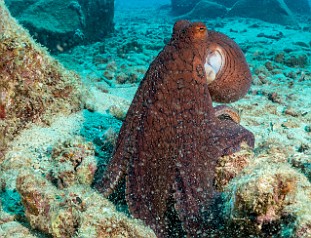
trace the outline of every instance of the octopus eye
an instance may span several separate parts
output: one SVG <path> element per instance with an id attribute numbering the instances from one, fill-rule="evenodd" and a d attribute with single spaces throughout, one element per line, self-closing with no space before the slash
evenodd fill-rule
<path id="1" fill-rule="evenodd" d="M 206 39 L 207 33 L 207 28 L 202 24 L 199 24 L 195 25 L 192 31 L 193 35 L 193 38 L 196 39 Z"/>
<path id="2" fill-rule="evenodd" d="M 223 51 L 219 48 L 217 48 L 217 49 L 208 53 L 204 66 L 206 74 L 206 78 L 208 83 L 209 84 L 215 80 L 217 75 L 222 68 L 225 62 L 222 52 Z"/>
<path id="3" fill-rule="evenodd" d="M 196 29 L 198 32 L 205 32 L 206 31 L 206 27 L 202 25 L 201 26 L 197 26 Z"/>

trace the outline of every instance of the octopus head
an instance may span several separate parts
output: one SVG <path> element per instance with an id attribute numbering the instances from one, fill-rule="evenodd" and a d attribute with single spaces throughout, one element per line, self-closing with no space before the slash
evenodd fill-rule
<path id="1" fill-rule="evenodd" d="M 194 64 L 200 64 L 204 69 L 204 73 L 210 94 L 213 101 L 227 103 L 236 101 L 245 95 L 250 87 L 252 79 L 249 68 L 243 53 L 239 46 L 234 41 L 224 34 L 212 30 L 208 30 L 204 23 L 200 22 L 194 22 L 192 23 L 186 20 L 180 20 L 175 23 L 173 31 L 173 36 L 172 41 L 177 45 L 176 49 L 181 50 L 186 50 L 181 54 L 180 58 L 184 57 L 187 60 L 194 59 L 193 55 L 198 56 L 200 62 L 194 60 Z"/>

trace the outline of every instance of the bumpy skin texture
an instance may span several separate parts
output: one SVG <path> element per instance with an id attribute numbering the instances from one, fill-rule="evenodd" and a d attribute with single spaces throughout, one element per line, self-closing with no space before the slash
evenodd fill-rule
<path id="1" fill-rule="evenodd" d="M 169 237 L 169 203 L 173 201 L 176 212 L 184 230 L 188 237 L 208 237 L 211 222 L 213 218 L 206 217 L 212 207 L 218 194 L 213 185 L 216 161 L 219 157 L 237 151 L 242 141 L 247 142 L 250 146 L 254 146 L 254 137 L 250 132 L 229 118 L 220 119 L 216 116 L 206 79 L 205 71 L 203 66 L 211 43 L 209 39 L 208 31 L 203 23 L 191 23 L 187 21 L 180 21 L 175 24 L 172 38 L 150 66 L 138 89 L 119 134 L 114 155 L 102 180 L 96 187 L 101 192 L 106 196 L 110 195 L 122 178 L 126 175 L 126 195 L 129 208 L 132 215 L 145 221 L 156 233 L 158 237 Z"/>

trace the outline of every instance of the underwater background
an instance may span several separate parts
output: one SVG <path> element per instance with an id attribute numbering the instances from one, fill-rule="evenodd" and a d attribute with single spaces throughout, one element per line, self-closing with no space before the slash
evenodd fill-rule
<path id="1" fill-rule="evenodd" d="M 171 39 L 174 23 L 181 19 L 204 22 L 208 30 L 221 32 L 236 42 L 244 54 L 252 76 L 251 86 L 246 95 L 237 101 L 225 103 L 237 112 L 238 123 L 252 133 L 255 138 L 254 148 L 244 147 L 232 154 L 218 158 L 216 168 L 209 172 L 215 176 L 215 187 L 222 201 L 215 205 L 219 210 L 212 223 L 217 223 L 208 234 L 199 234 L 195 237 L 291 237 L 306 238 L 311 236 L 311 9 L 311 0 L 188 0 L 128 1 L 114 0 L 0 0 L 0 237 L 156 237 L 159 232 L 148 219 L 134 219 L 126 200 L 127 189 L 123 180 L 107 199 L 93 187 L 99 184 L 109 164 L 117 142 L 118 134 L 140 83 L 152 62 Z M 186 237 L 187 232 L 175 211 L 171 211 L 170 232 L 162 237 Z M 145 189 L 135 185 L 133 189 L 139 192 Z M 213 106 L 224 105 L 214 101 Z M 176 204 L 184 198 L 175 198 Z"/>

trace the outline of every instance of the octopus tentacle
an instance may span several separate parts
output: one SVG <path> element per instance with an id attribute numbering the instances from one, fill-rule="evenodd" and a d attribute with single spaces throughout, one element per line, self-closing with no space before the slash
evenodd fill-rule
<path id="1" fill-rule="evenodd" d="M 156 233 L 157 237 L 162 238 L 169 237 L 168 225 L 168 221 L 166 217 L 168 207 L 167 206 L 167 201 L 170 194 L 170 188 L 172 182 L 168 181 L 159 173 L 157 177 L 151 171 L 155 169 L 154 166 L 150 167 L 151 165 L 147 163 L 144 166 L 139 159 L 134 159 L 131 163 L 128 168 L 128 174 L 126 178 L 126 200 L 131 214 L 136 218 L 144 220 L 146 224 L 152 228 Z M 141 176 L 142 173 L 145 176 Z"/>
<path id="2" fill-rule="evenodd" d="M 100 183 L 96 184 L 95 183 L 95 188 L 101 193 L 102 193 L 104 197 L 108 197 L 115 190 L 119 183 L 124 177 L 126 175 L 126 171 L 128 166 L 128 159 L 126 159 L 123 155 L 122 151 L 118 151 L 113 157 L 110 162 L 107 169 L 105 174 Z M 123 146 L 124 141 L 120 142 Z"/>
<path id="3" fill-rule="evenodd" d="M 203 175 L 201 171 L 192 172 L 187 171 L 187 175 L 179 175 L 179 179 L 176 180 L 176 191 L 174 194 L 174 198 L 176 202 L 175 207 L 179 218 L 182 223 L 182 228 L 186 231 L 187 237 L 195 237 L 199 238 L 208 237 L 212 229 L 212 228 L 209 224 L 209 219 L 203 216 L 207 212 L 211 213 L 211 209 L 214 199 L 216 195 L 213 191 L 214 191 L 212 182 L 210 182 L 214 180 L 207 181 L 215 175 L 209 173 L 208 177 L 203 178 L 198 178 L 199 175 Z M 202 180 L 209 182 L 206 185 L 202 185 Z M 184 173 L 183 169 L 179 172 Z"/>
<path id="4" fill-rule="evenodd" d="M 127 172 L 128 165 L 133 153 L 136 148 L 136 143 L 137 141 L 132 138 L 136 138 L 137 132 L 136 128 L 137 128 L 141 119 L 140 109 L 140 105 L 134 102 L 138 100 L 136 97 L 131 105 L 128 111 L 127 118 L 127 123 L 123 123 L 121 128 L 119 134 L 112 158 L 110 161 L 105 173 L 102 179 L 99 183 L 95 184 L 95 188 L 106 197 L 107 197 L 115 190 L 119 183 L 126 176 Z"/>
<path id="5" fill-rule="evenodd" d="M 254 147 L 255 139 L 253 134 L 249 131 L 232 120 L 230 119 L 225 119 L 225 118 L 218 121 L 218 130 L 214 132 L 214 138 L 218 138 L 219 144 L 223 145 L 227 145 L 224 148 L 223 146 L 220 148 L 222 152 L 220 156 L 228 155 L 236 152 L 240 150 L 243 143 L 246 143 L 249 147 L 253 148 Z"/>

